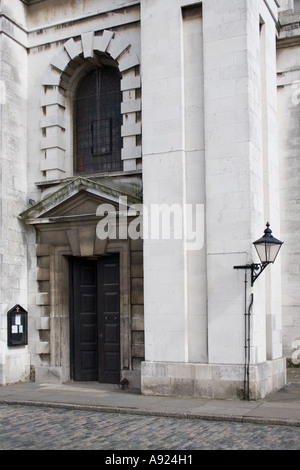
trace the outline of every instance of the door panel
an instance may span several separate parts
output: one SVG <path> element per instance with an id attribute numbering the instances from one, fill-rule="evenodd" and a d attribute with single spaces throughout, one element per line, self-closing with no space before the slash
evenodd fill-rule
<path id="1" fill-rule="evenodd" d="M 95 262 L 78 259 L 73 263 L 73 277 L 74 281 L 73 290 L 74 302 L 73 300 L 74 312 L 74 380 L 89 381 L 98 380 L 98 345 L 97 330 L 98 326 L 97 301 L 97 266 Z"/>
<path id="2" fill-rule="evenodd" d="M 118 256 L 113 256 L 101 259 L 98 265 L 98 271 L 102 292 L 101 298 L 99 304 L 101 313 L 100 316 L 100 339 L 101 337 L 99 352 L 100 363 L 99 374 L 99 380 L 102 382 L 119 383 L 120 379 L 120 307 L 119 264 Z"/>
<path id="3" fill-rule="evenodd" d="M 73 346 L 73 374 L 74 380 L 83 381 L 99 381 L 105 383 L 118 383 L 120 379 L 120 294 L 119 271 L 119 255 L 115 255 L 95 260 L 88 260 L 75 257 L 72 262 L 72 277 L 71 310 Z"/>

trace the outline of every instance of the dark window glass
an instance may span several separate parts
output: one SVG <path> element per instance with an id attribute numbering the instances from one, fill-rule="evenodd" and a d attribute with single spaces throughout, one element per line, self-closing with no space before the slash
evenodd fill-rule
<path id="1" fill-rule="evenodd" d="M 120 75 L 117 70 L 110 68 L 99 68 L 92 71 L 81 81 L 77 90 L 75 108 L 76 130 L 76 166 L 75 170 L 77 174 L 86 174 L 104 172 L 110 172 L 122 170 L 121 151 L 122 146 L 121 129 L 121 102 Z"/>

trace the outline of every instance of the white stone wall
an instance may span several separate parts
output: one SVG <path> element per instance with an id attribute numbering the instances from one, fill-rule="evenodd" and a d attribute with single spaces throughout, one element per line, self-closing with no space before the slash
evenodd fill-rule
<path id="1" fill-rule="evenodd" d="M 0 72 L 1 94 L 0 106 L 1 110 L 1 134 L 0 138 L 1 152 L 1 228 L 0 247 L 1 253 L 0 280 L 1 284 L 0 337 L 0 384 L 4 384 L 28 379 L 30 371 L 30 360 L 27 346 L 7 348 L 7 312 L 18 303 L 26 310 L 28 309 L 28 298 L 27 287 L 28 273 L 27 244 L 28 238 L 24 226 L 18 219 L 18 215 L 27 205 L 27 52 L 22 41 L 24 34 L 9 18 L 4 18 L 2 24 L 2 32 L 0 40 L 1 58 Z M 18 2 L 9 2 L 5 1 L 1 3 L 2 11 L 5 15 L 11 15 L 14 7 L 15 18 L 20 22 L 24 21 L 23 9 Z"/>
<path id="2" fill-rule="evenodd" d="M 279 10 L 280 12 L 283 11 L 292 9 L 294 5 L 294 0 L 280 0 L 279 3 L 280 5 Z"/>
<path id="3" fill-rule="evenodd" d="M 144 203 L 149 216 L 146 220 L 149 230 L 144 242 L 145 278 L 145 338 L 146 360 L 163 361 L 197 361 L 207 359 L 207 350 L 205 342 L 206 320 L 206 289 L 204 252 L 188 253 L 185 239 L 153 240 L 150 232 L 151 226 L 150 215 L 154 209 L 153 205 L 167 204 L 170 208 L 176 203 L 182 210 L 182 224 L 184 224 L 186 204 L 204 204 L 203 74 L 202 39 L 202 21 L 197 11 L 187 14 L 183 20 L 181 8 L 189 2 L 179 1 L 142 1 L 141 16 L 142 20 L 141 29 L 142 34 L 143 164 Z"/>
<path id="4" fill-rule="evenodd" d="M 262 127 L 263 178 L 263 214 L 265 221 L 269 221 L 275 237 L 281 239 L 279 192 L 279 166 L 278 143 L 277 104 L 276 67 L 276 34 L 274 18 L 268 14 L 266 8 L 260 9 L 261 27 L 259 43 L 260 65 L 261 95 L 262 119 L 261 123 Z M 275 264 L 269 267 L 262 279 L 264 283 L 265 293 L 266 337 L 266 356 L 267 360 L 273 360 L 282 357 L 282 335 L 281 280 L 281 253 L 276 260 Z"/>
<path id="5" fill-rule="evenodd" d="M 250 56 L 248 49 L 249 31 L 247 25 L 249 21 L 245 2 L 235 2 L 230 9 L 228 2 L 205 2 L 203 11 L 204 27 L 205 118 L 206 144 L 206 188 L 207 242 L 208 300 L 208 321 L 209 363 L 243 363 L 243 298 L 244 294 L 242 284 L 243 274 L 233 270 L 233 265 L 243 265 L 251 260 L 251 251 L 252 220 L 249 163 L 253 146 L 250 141 L 249 79 L 248 61 Z M 216 29 L 215 24 L 221 25 Z"/>
<path id="6" fill-rule="evenodd" d="M 300 334 L 299 307 L 300 303 L 299 290 L 300 274 L 299 269 L 299 242 L 298 238 L 299 230 L 299 180 L 298 176 L 299 168 L 299 147 L 300 143 L 299 130 L 300 108 L 300 29 L 296 27 L 291 30 L 283 31 L 280 35 L 279 47 L 277 52 L 278 90 L 279 149 L 280 157 L 280 170 L 281 219 L 282 237 L 285 242 L 282 252 L 282 289 L 283 319 L 283 340 L 285 357 L 292 358 L 294 353 L 297 362 L 298 339 Z M 293 17 L 294 22 L 299 21 L 300 15 L 299 13 Z M 292 39 L 292 44 L 284 41 Z"/>
<path id="7" fill-rule="evenodd" d="M 183 11 L 182 22 L 182 31 L 183 71 L 184 127 L 186 204 L 198 207 L 197 214 L 203 214 L 203 219 L 194 222 L 197 227 L 197 234 L 194 241 L 188 242 L 191 249 L 187 249 L 186 258 L 187 311 L 188 319 L 187 333 L 188 337 L 188 362 L 207 362 L 207 302 L 206 255 L 205 218 L 205 135 L 204 112 L 204 85 L 203 54 L 203 27 L 202 12 L 198 5 L 194 7 Z"/>
<path id="8" fill-rule="evenodd" d="M 275 31 L 276 7 L 274 2 L 268 2 L 273 14 L 271 15 L 264 2 L 238 2 L 230 8 L 225 2 L 217 2 L 219 9 L 209 1 L 204 9 L 204 24 L 215 22 L 225 25 L 214 35 L 211 28 L 204 29 L 205 76 L 207 76 L 205 128 L 207 136 L 206 147 L 207 191 L 208 283 L 208 314 L 209 362 L 216 363 L 224 362 L 233 364 L 242 362 L 243 346 L 243 292 L 244 270 L 230 272 L 230 267 L 259 261 L 251 243 L 262 236 L 267 220 L 271 223 L 274 234 L 280 238 L 278 180 L 277 128 L 276 117 L 276 82 Z M 280 260 L 255 282 L 252 291 L 254 295 L 252 324 L 251 363 L 256 364 L 282 357 L 280 277 Z M 218 51 L 217 60 L 213 59 L 213 48 Z M 250 302 L 250 288 L 247 294 L 247 307 Z"/>
<path id="9" fill-rule="evenodd" d="M 252 242 L 262 236 L 266 223 L 269 219 L 276 237 L 280 238 L 279 221 L 277 133 L 276 122 L 276 61 L 275 50 L 277 8 L 275 2 L 213 0 L 202 2 L 203 18 L 193 16 L 192 10 L 182 10 L 186 2 L 179 1 L 165 2 L 163 8 L 158 1 L 142 1 L 143 125 L 143 161 L 144 199 L 149 211 L 152 203 L 185 204 L 189 202 L 205 204 L 205 242 L 199 253 L 189 253 L 183 240 L 145 240 L 145 321 L 146 361 L 143 373 L 145 389 L 155 380 L 154 390 L 160 380 L 152 377 L 160 374 L 163 387 L 177 387 L 168 382 L 168 362 L 187 363 L 191 362 L 232 365 L 232 382 L 236 380 L 234 367 L 244 361 L 244 271 L 233 271 L 233 266 L 256 262 Z M 280 263 L 276 264 L 266 278 L 261 277 L 253 289 L 255 302 L 253 307 L 251 357 L 252 364 L 258 364 L 281 357 L 281 328 Z M 192 108 L 188 81 L 194 83 Z M 250 301 L 250 280 L 248 271 L 247 306 Z M 193 53 L 193 68 L 189 67 L 188 53 Z M 207 328 L 207 342 L 202 332 Z M 195 119 L 193 128 L 190 117 Z M 190 373 L 186 368 L 186 380 Z"/>

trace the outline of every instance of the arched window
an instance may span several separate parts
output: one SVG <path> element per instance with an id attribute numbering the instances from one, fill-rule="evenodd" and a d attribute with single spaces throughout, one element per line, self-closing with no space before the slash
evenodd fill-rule
<path id="1" fill-rule="evenodd" d="M 86 76 L 81 80 L 77 89 L 75 100 L 75 146 L 76 150 L 75 167 L 76 174 L 89 174 L 103 172 L 112 172 L 122 170 L 121 150 L 122 146 L 121 129 L 121 102 L 120 75 L 119 71 L 113 68 L 104 67 L 106 68 L 95 68 Z"/>

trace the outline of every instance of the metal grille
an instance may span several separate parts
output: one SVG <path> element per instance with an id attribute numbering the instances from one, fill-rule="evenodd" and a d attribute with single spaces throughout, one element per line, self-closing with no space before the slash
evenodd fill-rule
<path id="1" fill-rule="evenodd" d="M 92 153 L 95 157 L 103 155 L 110 154 L 112 150 L 112 119 L 100 119 L 102 120 L 93 121 L 92 126 Z"/>
<path id="2" fill-rule="evenodd" d="M 75 171 L 80 174 L 89 173 L 109 172 L 122 170 L 121 151 L 122 146 L 121 129 L 121 104 L 120 75 L 118 71 L 110 68 L 104 69 L 99 68 L 92 71 L 82 80 L 77 91 L 76 98 L 76 152 L 77 154 Z"/>

